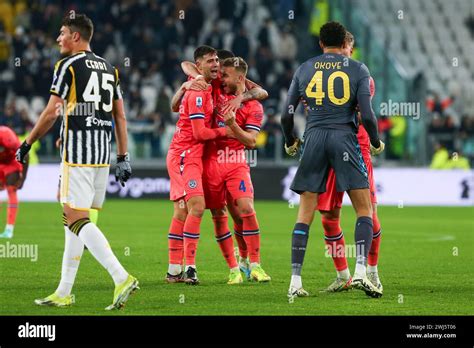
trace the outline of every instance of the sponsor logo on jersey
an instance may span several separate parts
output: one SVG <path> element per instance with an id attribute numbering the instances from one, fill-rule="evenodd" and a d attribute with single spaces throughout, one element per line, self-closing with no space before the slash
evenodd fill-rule
<path id="1" fill-rule="evenodd" d="M 86 118 L 86 125 L 87 127 L 91 127 L 93 125 L 101 127 L 108 126 L 108 127 L 112 127 L 112 121 L 99 119 L 91 116 Z"/>
<path id="2" fill-rule="evenodd" d="M 220 120 L 219 122 L 218 120 L 218 127 L 221 127 L 219 128 L 225 127 L 225 122 Z"/>

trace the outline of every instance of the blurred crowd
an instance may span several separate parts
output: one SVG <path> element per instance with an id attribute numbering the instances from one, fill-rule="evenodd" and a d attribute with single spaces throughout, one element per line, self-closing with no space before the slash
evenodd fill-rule
<path id="1" fill-rule="evenodd" d="M 225 48 L 246 59 L 249 65 L 249 78 L 268 90 L 269 98 L 263 102 L 265 113 L 262 131 L 257 140 L 259 157 L 277 159 L 284 157 L 281 130 L 279 123 L 281 111 L 295 68 L 304 60 L 319 53 L 317 43 L 320 26 L 330 19 L 330 2 L 325 0 L 129 0 L 84 2 L 77 0 L 0 0 L 0 125 L 8 125 L 19 134 L 25 134 L 32 128 L 48 99 L 54 64 L 60 57 L 56 42 L 62 18 L 71 11 L 84 12 L 94 21 L 95 29 L 92 44 L 92 51 L 108 60 L 119 69 L 129 125 L 130 149 L 135 158 L 164 158 L 171 140 L 178 115 L 170 110 L 171 97 L 185 79 L 180 64 L 183 60 L 191 60 L 196 45 L 207 44 L 217 48 Z M 426 101 L 427 115 L 422 115 L 422 122 L 427 120 L 427 150 L 430 155 L 437 149 L 443 148 L 451 155 L 464 156 L 473 164 L 474 160 L 474 114 L 464 109 L 455 92 L 446 98 L 434 92 Z M 387 144 L 385 160 L 403 160 L 406 155 L 409 126 L 405 117 L 380 116 L 379 128 Z M 55 142 L 59 133 L 59 120 L 41 143 L 40 155 L 56 156 Z M 303 113 L 300 109 L 294 123 L 302 131 L 305 122 Z"/>
<path id="2" fill-rule="evenodd" d="M 428 131 L 429 136 L 428 140 L 433 149 L 433 156 L 431 166 L 434 169 L 450 169 L 454 168 L 467 169 L 474 165 L 474 110 L 466 110 L 461 103 L 458 103 L 457 97 L 453 95 L 445 97 L 441 97 L 438 93 L 433 93 L 426 101 L 426 107 L 429 113 L 430 121 Z"/>
<path id="3" fill-rule="evenodd" d="M 35 0 L 31 1 L 10 1 L 0 0 L 0 95 L 8 97 L 0 97 L 0 124 L 10 125 L 18 134 L 23 134 L 31 128 L 48 99 L 54 63 L 60 58 L 56 42 L 62 17 L 70 11 L 85 12 L 96 26 L 91 45 L 94 53 L 107 59 L 119 69 L 131 135 L 131 149 L 136 156 L 144 158 L 164 157 L 174 130 L 174 125 L 178 115 L 171 112 L 170 101 L 174 92 L 186 78 L 181 69 L 180 62 L 184 60 L 192 60 L 192 53 L 198 44 L 207 44 L 219 48 L 229 49 L 249 62 L 249 78 L 267 89 L 270 96 L 264 103 L 266 117 L 259 143 L 261 156 L 275 157 L 274 143 L 282 135 L 276 117 L 298 61 L 297 16 L 304 10 L 297 10 L 292 19 L 288 18 L 289 10 L 302 8 L 299 0 L 260 1 L 230 0 L 223 1 L 211 0 L 194 1 L 190 0 L 165 1 L 145 0 L 124 0 L 111 2 L 102 0 L 92 2 Z M 43 141 L 42 154 L 54 154 L 54 145 L 59 129 L 59 122 Z"/>

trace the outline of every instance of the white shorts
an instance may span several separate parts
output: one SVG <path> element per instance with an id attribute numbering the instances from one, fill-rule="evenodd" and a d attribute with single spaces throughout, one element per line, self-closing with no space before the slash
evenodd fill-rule
<path id="1" fill-rule="evenodd" d="M 94 167 L 70 166 L 61 162 L 60 187 L 60 203 L 67 204 L 72 208 L 78 210 L 101 209 L 105 199 L 110 167 Z"/>

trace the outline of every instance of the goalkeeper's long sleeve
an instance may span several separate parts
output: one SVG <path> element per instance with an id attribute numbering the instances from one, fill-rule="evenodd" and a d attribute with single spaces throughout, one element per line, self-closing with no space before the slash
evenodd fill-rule
<path id="1" fill-rule="evenodd" d="M 294 132 L 294 114 L 299 101 L 299 97 L 290 93 L 287 98 L 287 99 L 281 119 L 281 125 L 285 138 L 285 142 L 287 146 L 293 145 L 296 139 Z"/>
<path id="2" fill-rule="evenodd" d="M 358 94 L 357 97 L 358 103 L 360 110 L 361 117 L 363 125 L 367 132 L 369 136 L 371 144 L 376 148 L 380 147 L 380 141 L 378 133 L 378 129 L 377 120 L 371 104 L 371 98 L 370 94 Z"/>

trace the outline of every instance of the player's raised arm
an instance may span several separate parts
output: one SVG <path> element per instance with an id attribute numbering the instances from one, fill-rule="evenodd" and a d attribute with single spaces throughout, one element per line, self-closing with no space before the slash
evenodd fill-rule
<path id="1" fill-rule="evenodd" d="M 195 63 L 188 61 L 184 61 L 181 63 L 181 67 L 184 73 L 188 76 L 193 78 L 197 78 L 200 76 L 202 76 L 199 71 Z"/>
<path id="2" fill-rule="evenodd" d="M 383 151 L 383 146 L 379 138 L 378 131 L 377 121 L 372 106 L 371 102 L 370 83 L 370 75 L 368 70 L 365 65 L 361 65 L 361 77 L 358 83 L 357 94 L 358 105 L 359 105 L 362 123 L 368 134 L 370 138 L 371 145 L 376 149 L 380 149 L 380 152 Z"/>
<path id="3" fill-rule="evenodd" d="M 247 101 L 254 100 L 258 100 L 260 101 L 268 98 L 268 92 L 260 86 L 252 81 L 245 78 L 245 86 L 248 90 L 227 102 L 222 111 L 225 114 L 229 112 L 236 112 L 241 105 L 243 103 Z"/>
<path id="4" fill-rule="evenodd" d="M 257 100 L 261 101 L 267 99 L 268 97 L 268 93 L 266 90 L 256 83 L 246 78 L 245 82 L 245 86 L 247 90 L 243 95 L 242 103 L 243 102 L 251 100 Z"/>
<path id="5" fill-rule="evenodd" d="M 194 80 L 185 82 L 181 85 L 180 89 L 176 92 L 171 101 L 171 108 L 173 112 L 178 112 L 180 103 L 182 98 L 187 90 L 203 90 L 207 89 L 207 83 L 204 78 L 200 73 L 196 65 L 192 62 L 186 61 L 182 61 L 181 65 L 183 72 L 188 76 L 194 78 Z"/>
<path id="6" fill-rule="evenodd" d="M 200 79 L 196 79 L 189 81 L 184 82 L 181 86 L 179 90 L 175 93 L 171 101 L 171 110 L 174 112 L 179 112 L 179 106 L 181 102 L 181 100 L 187 90 L 191 90 L 200 91 L 206 90 L 208 87 L 208 85 L 204 78 Z"/>
<path id="7" fill-rule="evenodd" d="M 229 111 L 233 111 L 235 112 L 242 102 L 253 100 L 265 100 L 268 96 L 268 92 L 256 83 L 246 78 L 245 84 L 247 91 L 241 95 L 229 101 L 228 106 L 222 110 L 226 113 Z M 183 71 L 186 75 L 194 78 L 199 79 L 201 75 L 200 75 L 198 70 L 195 64 L 191 62 L 187 61 L 182 61 L 181 66 Z"/>
<path id="8" fill-rule="evenodd" d="M 236 112 L 240 107 L 242 103 L 252 100 L 256 100 L 261 101 L 268 98 L 268 92 L 256 83 L 250 80 L 245 77 L 243 83 L 245 88 L 245 92 L 237 95 L 237 97 L 230 100 L 223 106 L 222 113 L 225 114 L 231 112 Z M 239 64 L 243 59 L 239 57 L 230 57 L 221 62 L 223 63 L 229 59 L 233 60 L 234 64 Z M 248 70 L 248 66 L 246 69 Z"/>

